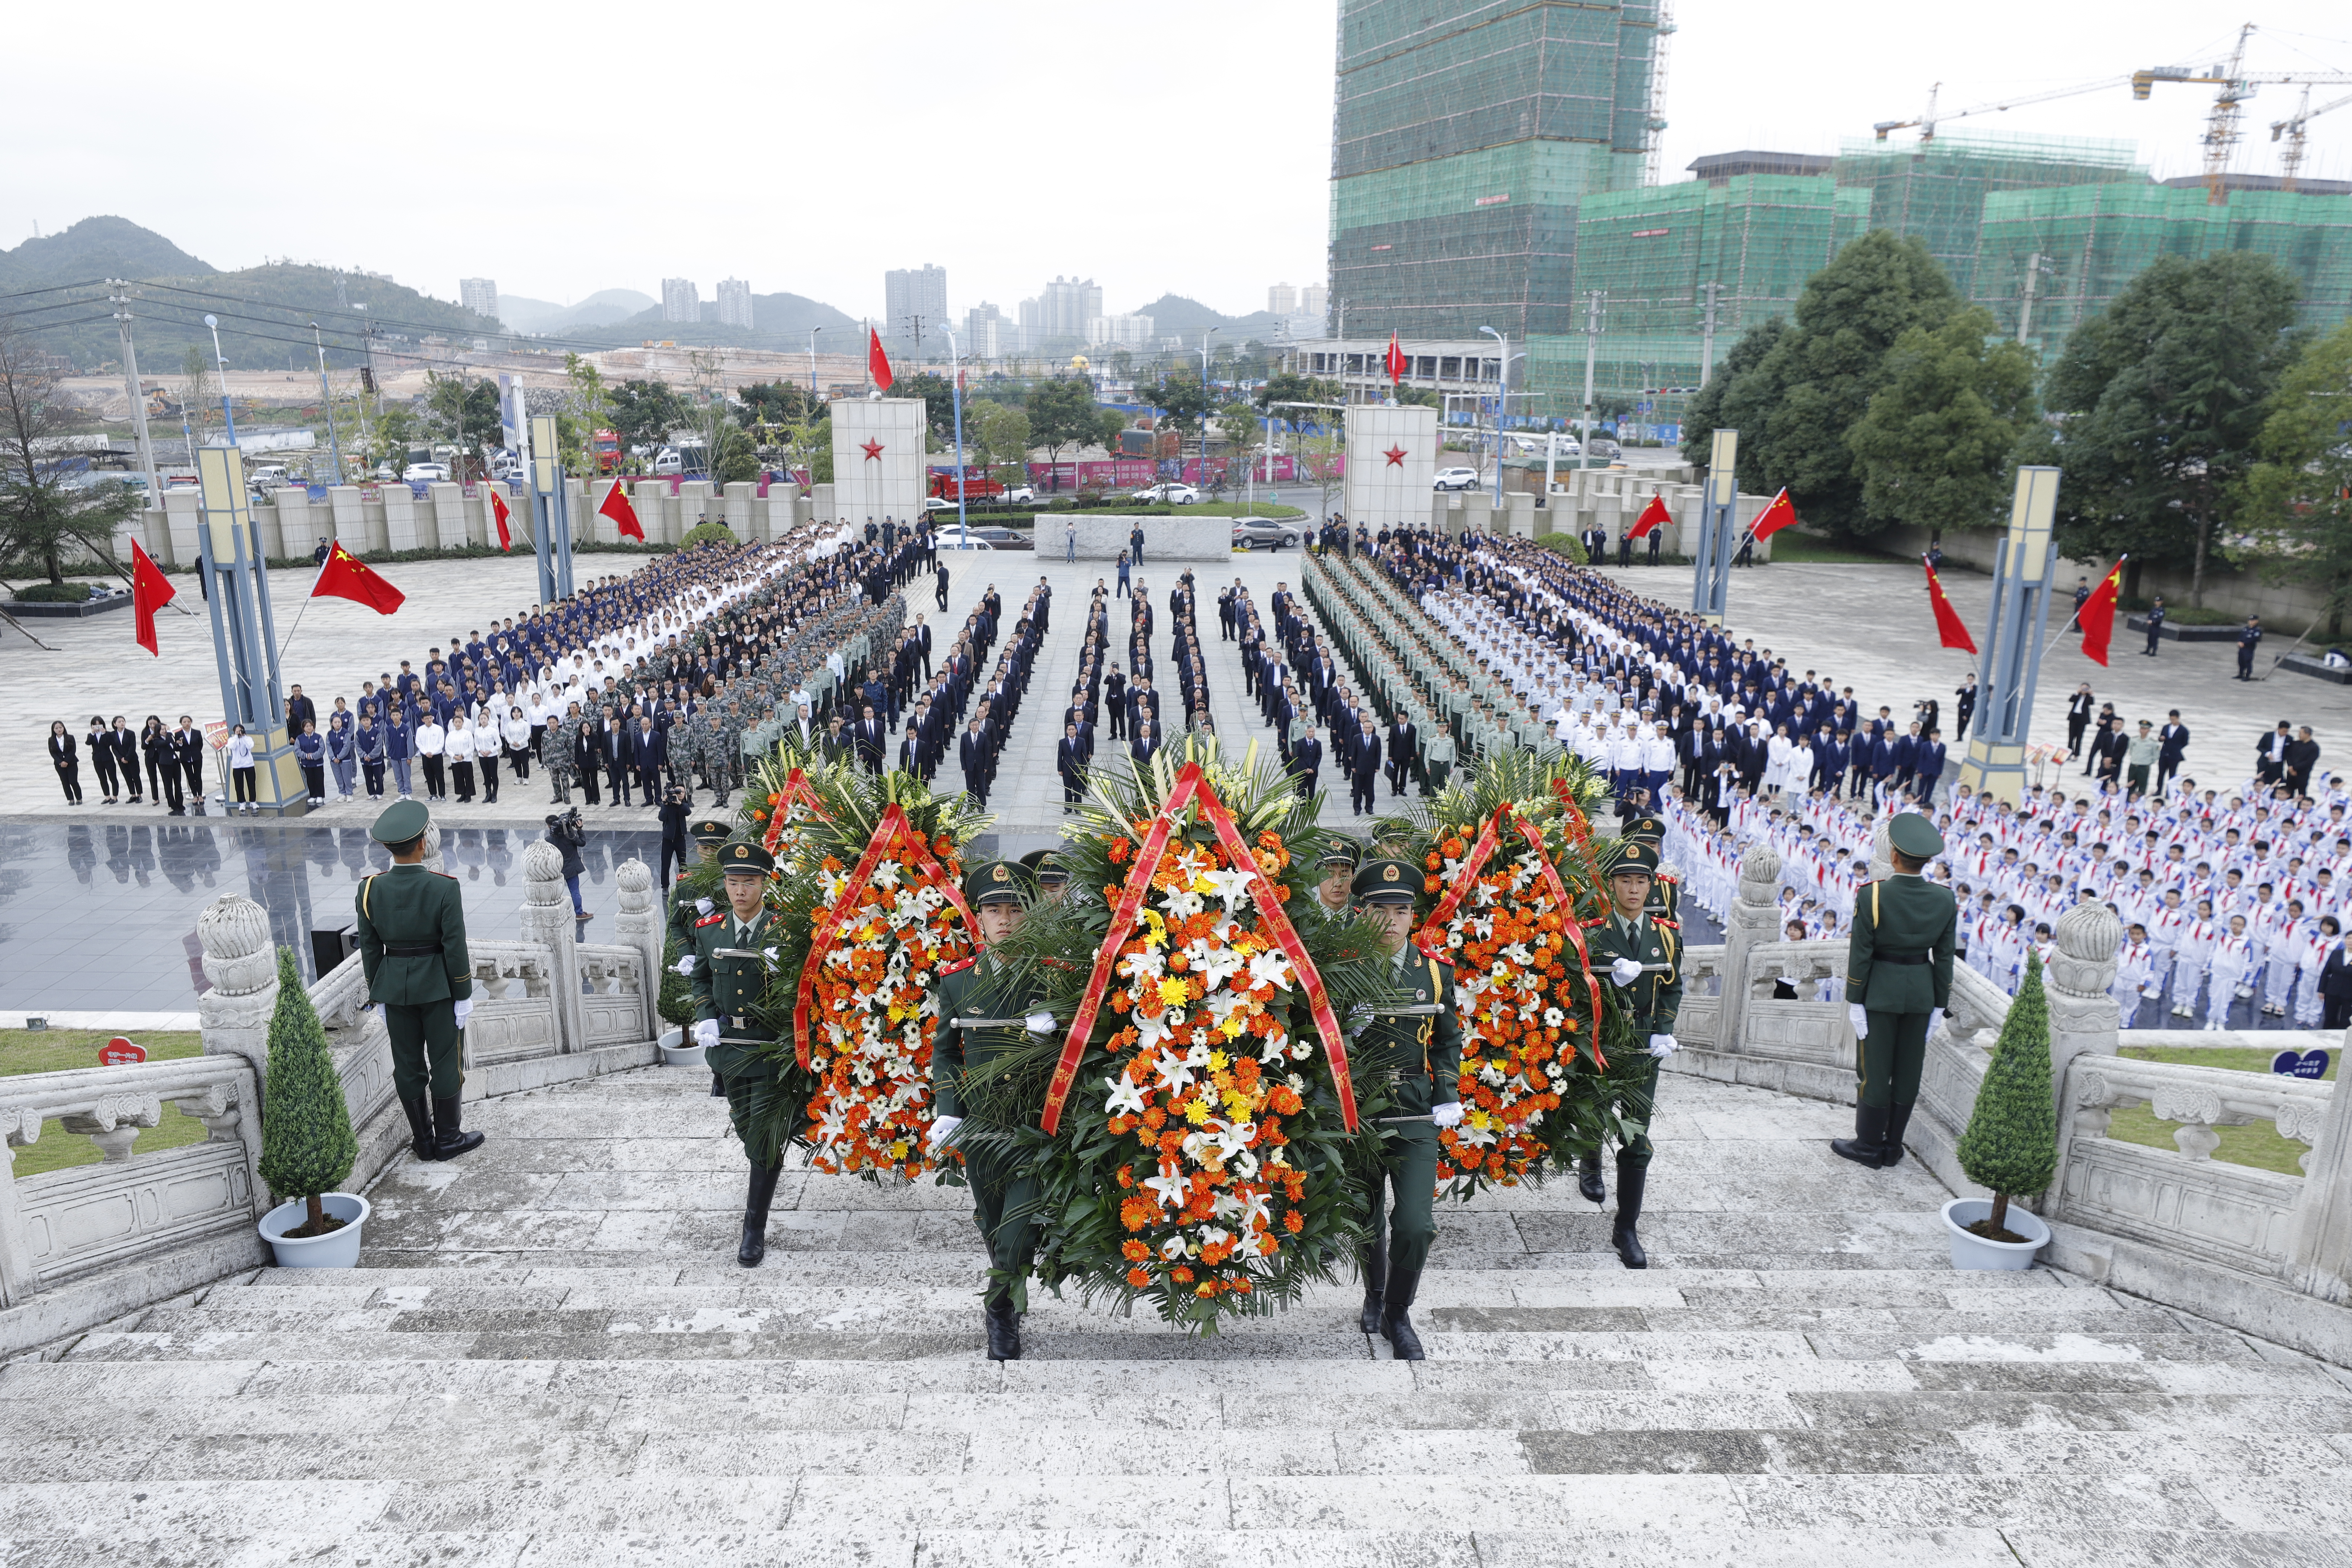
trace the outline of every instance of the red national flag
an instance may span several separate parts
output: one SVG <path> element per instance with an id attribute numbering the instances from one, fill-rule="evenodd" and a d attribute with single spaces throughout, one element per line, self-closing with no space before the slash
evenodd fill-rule
<path id="1" fill-rule="evenodd" d="M 1646 536 L 1654 528 L 1672 521 L 1671 515 L 1661 495 L 1654 495 L 1628 535 L 1629 539 L 1639 540 Z"/>
<path id="2" fill-rule="evenodd" d="M 2105 668 L 2108 664 L 2108 653 L 2120 589 L 2122 565 L 2128 556 L 2120 556 L 2080 609 L 2076 617 L 2083 633 L 2081 648 L 2084 655 Z"/>
<path id="3" fill-rule="evenodd" d="M 1385 356 L 1385 368 L 1391 377 L 1392 385 L 1398 384 L 1410 368 L 1410 362 L 1402 353 L 1396 333 L 1392 331 L 1391 339 Z"/>
<path id="4" fill-rule="evenodd" d="M 510 510 L 503 496 L 492 482 L 486 481 L 484 488 L 490 503 L 493 519 L 502 552 L 510 549 L 509 518 Z"/>
<path id="5" fill-rule="evenodd" d="M 891 387 L 894 379 L 890 365 L 879 339 L 877 331 L 869 326 L 869 372 L 871 378 L 879 389 L 886 392 Z"/>
<path id="6" fill-rule="evenodd" d="M 1923 557 L 1930 602 L 1943 647 L 1962 649 L 1973 655 L 1979 651 L 1962 618 L 1945 593 L 1935 567 Z"/>
<path id="7" fill-rule="evenodd" d="M 622 535 L 644 542 L 646 537 L 640 522 L 620 479 L 616 477 L 598 510 L 598 515 L 613 520 Z"/>
<path id="8" fill-rule="evenodd" d="M 175 599 L 176 590 L 135 540 L 131 542 L 134 558 L 132 590 L 136 642 L 152 655 L 161 656 L 154 618 L 159 609 Z"/>
<path id="9" fill-rule="evenodd" d="M 394 614 L 404 601 L 404 595 L 350 552 L 340 542 L 331 546 L 327 561 L 323 562 L 310 597 L 333 596 L 345 598 L 369 606 L 381 615 Z"/>
<path id="10" fill-rule="evenodd" d="M 1751 530 L 1753 538 L 1759 542 L 1768 539 L 1773 534 L 1796 523 L 1798 519 L 1784 486 L 1766 509 L 1756 519 Z"/>

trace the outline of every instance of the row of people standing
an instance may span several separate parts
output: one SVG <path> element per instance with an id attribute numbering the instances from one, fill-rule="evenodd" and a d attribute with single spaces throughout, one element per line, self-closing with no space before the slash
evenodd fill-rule
<path id="1" fill-rule="evenodd" d="M 94 715 L 85 733 L 78 739 L 62 720 L 53 720 L 46 745 L 66 801 L 72 805 L 87 804 L 80 771 L 83 755 L 89 757 L 105 804 L 140 804 L 149 796 L 173 816 L 184 815 L 189 800 L 201 814 L 207 792 L 205 753 L 208 745 L 190 715 L 181 715 L 176 728 L 167 728 L 159 715 L 150 714 L 137 731 L 132 731 L 123 714 L 108 721 Z M 147 788 L 142 790 L 142 764 Z"/>

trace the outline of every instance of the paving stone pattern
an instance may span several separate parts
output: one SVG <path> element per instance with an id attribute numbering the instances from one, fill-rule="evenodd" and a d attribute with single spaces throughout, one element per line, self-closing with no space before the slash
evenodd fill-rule
<path id="1" fill-rule="evenodd" d="M 0 1530 L 9 1564 L 797 1563 L 1160 1565 L 1836 1565 L 2340 1564 L 2351 1560 L 2352 1373 L 2061 1274 L 1951 1272 L 1936 1209 L 1947 1194 L 1915 1162 L 1873 1175 L 1829 1154 L 1837 1108 L 1675 1076 L 1663 1092 L 1644 1274 L 1623 1271 L 1607 1247 L 1605 1217 L 1563 1184 L 1447 1208 L 1416 1315 L 1432 1359 L 1401 1365 L 1357 1330 L 1351 1284 L 1204 1342 L 1037 1293 L 1020 1363 L 986 1362 L 976 1292 L 982 1258 L 961 1192 L 787 1172 L 759 1271 L 732 1263 L 744 1164 L 701 1073 L 657 1068 L 499 1100 L 471 1112 L 489 1142 L 453 1164 L 394 1163 L 379 1183 L 359 1271 L 253 1271 L 0 1369 L 8 1417 Z"/>

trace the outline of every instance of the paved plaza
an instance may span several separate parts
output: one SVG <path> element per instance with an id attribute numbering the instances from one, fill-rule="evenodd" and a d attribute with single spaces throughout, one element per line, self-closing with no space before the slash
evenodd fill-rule
<path id="1" fill-rule="evenodd" d="M 655 1068 L 483 1102 L 468 1117 L 490 1140 L 459 1163 L 418 1165 L 404 1152 L 378 1182 L 360 1271 L 258 1269 L 208 1286 L 0 1371 L 11 1416 L 0 1525 L 12 1562 L 75 1568 L 140 1564 L 867 1564 L 1064 1568 L 1546 1568 L 1584 1563 L 1631 1568 L 2179 1568 L 2182 1563 L 2342 1565 L 2352 1510 L 2352 1373 L 2063 1274 L 1950 1271 L 1937 1210 L 1946 1193 L 1916 1162 L 1869 1173 L 1828 1152 L 1849 1118 L 1837 1107 L 1671 1074 L 1663 1085 L 1645 1231 L 1654 1268 L 1628 1274 L 1607 1247 L 1607 1218 L 1565 1182 L 1447 1206 L 1414 1312 L 1431 1359 L 1401 1364 L 1357 1328 L 1353 1282 L 1316 1289 L 1291 1310 L 1201 1341 L 1035 1291 L 1019 1363 L 983 1360 L 977 1290 L 984 1258 L 963 1191 L 786 1172 L 758 1272 L 733 1264 L 744 1164 L 702 1072 Z"/>

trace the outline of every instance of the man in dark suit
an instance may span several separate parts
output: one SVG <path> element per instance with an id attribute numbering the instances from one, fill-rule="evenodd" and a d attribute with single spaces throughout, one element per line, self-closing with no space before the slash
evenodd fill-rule
<path id="1" fill-rule="evenodd" d="M 2171 777 L 2182 765 L 2191 732 L 2181 721 L 2180 712 L 2178 709 L 2168 710 L 2168 722 L 2158 731 L 2159 751 L 2156 785 L 2157 793 L 2161 794 Z"/>
<path id="2" fill-rule="evenodd" d="M 305 723 L 317 723 L 317 714 L 313 701 L 303 694 L 301 686 L 294 684 L 285 700 L 288 734 L 297 736 L 301 735 Z"/>
<path id="3" fill-rule="evenodd" d="M 2309 795 L 2311 776 L 2320 754 L 2320 748 L 2309 725 L 2299 727 L 2295 740 L 2288 744 L 2284 752 L 2285 772 L 2284 781 L 2291 793 L 2298 797 Z"/>
<path id="4" fill-rule="evenodd" d="M 656 805 L 660 790 L 659 773 L 667 762 L 667 737 L 656 726 L 651 717 L 640 717 L 637 728 L 632 736 L 633 760 L 643 801 L 646 805 Z"/>
<path id="5" fill-rule="evenodd" d="M 2321 934 L 2330 942 L 2316 986 L 2323 1004 L 2322 1026 L 2332 1031 L 2352 1026 L 2352 955 L 2347 955 L 2347 945 L 2340 938 L 2340 928 L 2335 916 L 2322 916 L 2320 922 Z"/>
<path id="6" fill-rule="evenodd" d="M 1057 744 L 1056 767 L 1064 790 L 1064 810 L 1066 814 L 1083 798 L 1087 761 L 1085 743 L 1080 737 L 1078 725 L 1075 721 L 1065 724 L 1065 735 Z"/>
<path id="7" fill-rule="evenodd" d="M 1377 806 L 1377 786 L 1382 752 L 1382 743 L 1367 715 L 1354 733 L 1347 737 L 1348 752 L 1346 765 L 1349 780 L 1351 808 L 1360 815 L 1370 816 Z"/>
<path id="8" fill-rule="evenodd" d="M 2069 753 L 2080 756 L 2084 752 L 2084 736 L 2093 719 L 2096 706 L 2095 698 L 2088 682 L 2078 683 L 2077 689 L 2068 700 L 2066 719 Z M 2093 770 L 2087 765 L 2083 772 L 2087 776 Z"/>
<path id="9" fill-rule="evenodd" d="M 1111 739 L 1125 739 L 1127 732 L 1127 679 L 1115 662 L 1103 684 L 1104 703 L 1109 716 Z"/>
<path id="10" fill-rule="evenodd" d="M 1387 770 L 1393 796 L 1403 796 L 1407 781 L 1418 764 L 1419 744 L 1417 730 L 1406 710 L 1400 708 L 1393 716 L 1387 733 Z"/>
<path id="11" fill-rule="evenodd" d="M 1292 743 L 1289 753 L 1289 771 L 1302 797 L 1311 796 L 1318 789 L 1323 749 L 1311 722 L 1304 728 L 1299 738 Z"/>
<path id="12" fill-rule="evenodd" d="M 959 763 L 965 780 L 965 790 L 983 809 L 986 805 L 990 763 L 990 754 L 980 718 L 975 717 L 968 721 L 967 730 L 959 741 Z"/>
<path id="13" fill-rule="evenodd" d="M 868 771 L 877 774 L 883 771 L 883 760 L 887 734 L 887 724 L 878 714 L 876 705 L 869 701 L 863 705 L 861 717 L 856 728 L 855 742 L 861 763 Z"/>
<path id="14" fill-rule="evenodd" d="M 599 762 L 606 776 L 607 794 L 606 805 L 630 805 L 631 782 L 634 773 L 635 739 L 620 721 L 606 714 L 601 721 L 597 739 Z"/>

